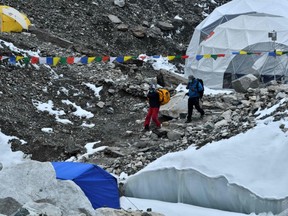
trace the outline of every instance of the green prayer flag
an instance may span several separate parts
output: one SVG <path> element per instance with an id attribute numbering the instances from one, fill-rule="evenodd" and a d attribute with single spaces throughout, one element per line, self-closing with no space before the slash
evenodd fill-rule
<path id="1" fill-rule="evenodd" d="M 102 57 L 96 57 L 95 61 L 97 62 L 101 62 L 102 61 Z"/>
<path id="2" fill-rule="evenodd" d="M 63 64 L 67 64 L 67 58 L 65 57 L 61 57 L 60 59 L 60 63 Z"/>
<path id="3" fill-rule="evenodd" d="M 30 62 L 30 58 L 28 57 L 24 57 L 23 60 L 24 63 L 27 64 Z"/>
<path id="4" fill-rule="evenodd" d="M 215 60 L 218 58 L 218 55 L 216 55 L 212 54 L 211 57 L 212 58 Z"/>

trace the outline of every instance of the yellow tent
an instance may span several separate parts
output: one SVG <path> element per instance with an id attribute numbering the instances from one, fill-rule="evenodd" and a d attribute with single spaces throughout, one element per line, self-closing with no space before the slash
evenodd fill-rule
<path id="1" fill-rule="evenodd" d="M 9 6 L 5 6 L 1 5 L 0 8 L 1 15 L 0 16 L 0 26 L 1 32 L 20 32 L 24 30 L 22 29 L 28 29 L 29 25 L 31 25 L 31 23 L 30 21 L 25 14 L 21 13 L 17 10 Z"/>

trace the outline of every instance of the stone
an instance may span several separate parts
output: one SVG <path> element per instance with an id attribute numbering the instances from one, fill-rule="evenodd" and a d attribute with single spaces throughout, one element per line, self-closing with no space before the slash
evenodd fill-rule
<path id="1" fill-rule="evenodd" d="M 125 0 L 114 0 L 114 4 L 122 8 L 123 7 L 125 6 Z"/>
<path id="2" fill-rule="evenodd" d="M 134 36 L 138 38 L 142 38 L 146 36 L 146 28 L 142 26 L 137 26 L 131 29 L 131 30 Z"/>
<path id="3" fill-rule="evenodd" d="M 125 32 L 126 31 L 128 31 L 129 27 L 127 24 L 122 24 L 124 23 L 121 24 L 117 26 L 117 30 Z"/>
<path id="4" fill-rule="evenodd" d="M 237 92 L 241 92 L 242 93 L 247 92 L 248 88 L 258 88 L 259 86 L 259 81 L 257 77 L 251 74 L 250 74 L 243 76 L 237 79 L 232 81 L 232 85 L 233 89 Z"/>
<path id="5" fill-rule="evenodd" d="M 168 131 L 167 136 L 169 140 L 175 141 L 181 139 L 182 135 L 183 134 L 177 131 Z"/>
<path id="6" fill-rule="evenodd" d="M 162 30 L 166 31 L 170 31 L 174 29 L 174 28 L 173 24 L 166 22 L 160 21 L 158 22 L 157 23 L 157 27 L 158 27 Z"/>
<path id="7" fill-rule="evenodd" d="M 105 102 L 101 101 L 96 104 L 96 105 L 101 108 L 103 108 L 105 106 Z"/>
<path id="8" fill-rule="evenodd" d="M 116 16 L 111 14 L 109 14 L 108 17 L 112 23 L 113 22 L 115 24 L 119 24 L 123 22 Z"/>

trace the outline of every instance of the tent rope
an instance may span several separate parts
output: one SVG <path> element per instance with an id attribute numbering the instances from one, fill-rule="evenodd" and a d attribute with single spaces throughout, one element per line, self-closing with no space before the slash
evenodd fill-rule
<path id="1" fill-rule="evenodd" d="M 139 212 L 140 210 L 128 197 L 124 196 Z"/>

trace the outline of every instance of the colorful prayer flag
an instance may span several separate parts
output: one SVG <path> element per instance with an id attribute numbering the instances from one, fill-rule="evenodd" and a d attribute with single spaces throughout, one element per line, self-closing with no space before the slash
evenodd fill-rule
<path id="1" fill-rule="evenodd" d="M 18 61 L 24 58 L 24 56 L 16 56 L 16 61 Z"/>
<path id="2" fill-rule="evenodd" d="M 31 59 L 31 64 L 35 64 L 39 63 L 39 58 L 38 57 L 34 57 L 34 55 Z"/>
<path id="3" fill-rule="evenodd" d="M 109 60 L 111 58 L 108 56 L 103 56 L 102 60 L 104 61 L 104 62 Z"/>
<path id="4" fill-rule="evenodd" d="M 196 60 L 198 60 L 198 61 L 202 59 L 203 57 L 203 55 L 196 55 Z"/>
<path id="5" fill-rule="evenodd" d="M 88 62 L 88 57 L 84 56 L 86 57 L 82 57 L 80 62 L 83 64 L 87 64 Z"/>
<path id="6" fill-rule="evenodd" d="M 170 62 L 171 61 L 175 59 L 175 56 L 167 56 L 167 58 Z"/>
<path id="7" fill-rule="evenodd" d="M 47 58 L 45 57 L 39 57 L 39 64 L 46 64 L 47 62 Z"/>
<path id="8" fill-rule="evenodd" d="M 16 57 L 14 56 L 10 56 L 9 61 L 11 64 L 16 64 Z"/>
<path id="9" fill-rule="evenodd" d="M 70 64 L 74 64 L 74 57 L 69 56 L 69 57 L 66 58 L 66 63 Z"/>
<path id="10" fill-rule="evenodd" d="M 61 57 L 60 59 L 60 63 L 63 64 L 67 64 L 67 58 L 65 57 Z"/>
<path id="11" fill-rule="evenodd" d="M 93 62 L 94 61 L 96 57 L 88 57 L 87 63 L 89 63 L 89 64 Z"/>
<path id="12" fill-rule="evenodd" d="M 96 57 L 95 60 L 97 62 L 101 62 L 102 61 L 102 57 Z"/>
<path id="13" fill-rule="evenodd" d="M 268 56 L 271 56 L 276 57 L 276 53 L 274 52 L 270 52 L 269 51 Z"/>
<path id="14" fill-rule="evenodd" d="M 53 58 L 51 57 L 47 57 L 46 59 L 46 63 L 49 65 L 53 65 Z"/>
<path id="15" fill-rule="evenodd" d="M 116 58 L 117 57 L 110 57 L 110 63 L 114 62 Z"/>
<path id="16" fill-rule="evenodd" d="M 74 57 L 74 61 L 75 65 L 76 63 L 80 63 L 81 61 L 81 57 Z"/>
<path id="17" fill-rule="evenodd" d="M 124 62 L 130 60 L 132 57 L 133 56 L 124 56 Z"/>
<path id="18" fill-rule="evenodd" d="M 30 58 L 28 57 L 24 57 L 23 60 L 24 63 L 27 64 L 30 62 Z"/>
<path id="19" fill-rule="evenodd" d="M 53 60 L 53 66 L 56 66 L 60 61 L 60 57 L 54 57 Z"/>
<path id="20" fill-rule="evenodd" d="M 217 53 L 216 55 L 211 55 L 211 59 L 212 57 L 215 61 L 218 57 Z"/>

